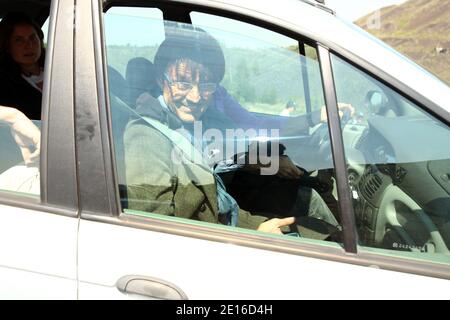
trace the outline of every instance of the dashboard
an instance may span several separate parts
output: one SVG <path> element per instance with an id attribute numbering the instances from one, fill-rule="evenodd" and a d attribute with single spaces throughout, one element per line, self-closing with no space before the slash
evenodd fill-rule
<path id="1" fill-rule="evenodd" d="M 358 154 L 357 158 L 349 159 L 349 172 L 355 172 L 356 177 L 353 177 L 353 197 L 356 219 L 361 243 L 365 245 L 393 249 L 394 244 L 401 243 L 403 248 L 422 248 L 432 242 L 436 251 L 434 243 L 441 243 L 438 250 L 445 251 L 450 245 L 450 235 L 448 231 L 450 224 L 450 179 L 444 179 L 450 171 L 450 148 L 446 147 L 450 138 L 448 129 L 428 118 L 406 117 L 389 118 L 374 116 L 368 120 L 367 125 L 355 143 L 353 153 L 347 151 L 347 155 Z M 432 232 L 439 229 L 439 233 Z"/>

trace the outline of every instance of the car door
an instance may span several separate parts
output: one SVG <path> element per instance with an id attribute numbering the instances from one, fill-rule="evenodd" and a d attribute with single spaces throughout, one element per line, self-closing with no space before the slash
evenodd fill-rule
<path id="1" fill-rule="evenodd" d="M 314 39 L 306 39 L 296 31 L 280 28 L 268 28 L 260 14 L 242 13 L 236 7 L 224 5 L 215 12 L 206 0 L 201 6 L 184 3 L 164 4 L 148 1 L 147 7 L 125 7 L 125 0 L 118 9 L 107 2 L 87 1 L 76 4 L 77 30 L 75 37 L 75 68 L 77 148 L 79 175 L 81 219 L 79 228 L 78 265 L 79 299 L 109 298 L 184 299 L 273 299 L 355 298 L 442 297 L 448 295 L 449 281 L 437 278 L 448 276 L 448 265 L 439 265 L 398 255 L 365 251 L 358 253 L 356 230 L 350 204 L 343 147 L 329 51 Z M 132 59 L 143 57 L 149 61 L 153 59 L 158 46 L 170 32 L 170 25 L 188 29 L 192 19 L 191 11 L 210 15 L 208 23 L 201 24 L 202 30 L 217 29 L 216 37 L 230 41 L 234 57 L 251 56 L 255 49 L 273 52 L 274 56 L 265 56 L 270 61 L 278 61 L 283 57 L 280 68 L 299 67 L 295 79 L 302 83 L 301 63 L 305 58 L 318 76 L 318 90 L 313 92 L 317 109 L 326 104 L 329 121 L 321 124 L 320 139 L 313 139 L 312 144 L 331 139 L 328 131 L 332 132 L 332 144 L 316 145 L 324 160 L 316 168 L 312 162 L 310 171 L 331 170 L 330 181 L 338 187 L 330 192 L 335 199 L 338 217 L 343 228 L 342 239 L 331 241 L 315 238 L 313 233 L 297 237 L 273 234 L 135 209 L 129 204 L 134 200 L 128 193 L 127 142 L 124 137 L 129 121 L 139 116 L 123 87 L 130 89 L 127 65 Z M 317 58 L 308 58 L 298 47 L 306 41 Z M 225 19 L 252 30 L 249 34 L 221 23 Z M 273 37 L 268 46 L 256 46 L 267 33 Z M 228 77 L 223 85 L 226 90 L 233 91 L 233 80 Z M 265 109 L 247 97 L 238 101 L 241 105 L 248 101 L 261 110 Z M 136 157 L 141 161 L 152 161 L 144 151 Z M 305 97 L 301 90 L 287 92 Z M 286 50 L 285 40 L 295 43 Z M 238 43 L 250 44 L 250 48 L 239 47 Z M 280 76 L 281 81 L 297 81 Z M 152 94 L 145 88 L 141 93 Z M 256 97 L 263 97 L 262 92 L 256 93 Z M 155 150 L 163 149 L 156 143 Z M 295 143 L 290 150 L 296 151 Z M 279 108 L 276 103 L 270 107 Z"/>
<path id="2" fill-rule="evenodd" d="M 75 173 L 72 93 L 72 25 L 65 22 L 73 20 L 73 1 L 54 0 L 38 8 L 50 13 L 50 22 L 44 80 L 42 121 L 34 122 L 41 128 L 41 160 L 26 167 L 9 129 L 2 126 L 1 132 L 2 150 L 0 157 L 1 167 L 0 180 L 0 242 L 0 299 L 77 299 L 77 271 L 76 267 L 78 218 L 77 213 L 77 197 Z M 24 9 L 28 4 L 33 11 L 33 3 L 24 3 Z"/>

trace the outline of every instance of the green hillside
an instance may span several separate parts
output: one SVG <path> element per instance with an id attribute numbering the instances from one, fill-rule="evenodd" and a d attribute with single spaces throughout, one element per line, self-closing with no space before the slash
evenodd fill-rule
<path id="1" fill-rule="evenodd" d="M 359 19 L 355 23 L 378 38 L 379 38 L 423 67 L 450 85 L 450 0 L 410 0 L 401 5 L 391 6 L 381 9 L 380 16 L 380 25 L 373 18 L 377 16 L 375 12 Z"/>

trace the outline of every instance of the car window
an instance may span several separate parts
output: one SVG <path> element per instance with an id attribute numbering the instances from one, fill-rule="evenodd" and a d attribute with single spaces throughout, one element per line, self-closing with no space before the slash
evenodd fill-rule
<path id="1" fill-rule="evenodd" d="M 418 259 L 428 259 L 450 263 L 450 150 L 447 146 L 450 138 L 450 126 L 435 118 L 413 103 L 385 85 L 336 56 L 331 56 L 338 99 L 350 101 L 356 109 L 355 117 L 345 124 L 343 134 L 351 188 L 359 238 L 359 245 L 363 248 L 377 248 L 381 252 L 402 251 L 411 257 Z"/>
<path id="2" fill-rule="evenodd" d="M 38 158 L 33 157 L 34 161 L 28 164 L 25 163 L 23 153 L 26 154 L 36 152 L 36 148 L 33 144 L 32 137 L 28 137 L 19 131 L 23 129 L 31 133 L 35 138 L 40 139 L 40 135 L 39 130 L 40 122 L 36 121 L 34 123 L 27 119 L 23 120 L 15 120 L 14 125 L 5 121 L 0 121 L 0 147 L 2 151 L 0 158 L 0 192 L 25 196 L 38 196 L 40 193 L 39 165 Z M 0 114 L 3 112 L 0 109 Z M 22 125 L 20 122 L 24 122 Z"/>
<path id="3" fill-rule="evenodd" d="M 164 40 L 164 33 L 163 16 L 162 11 L 156 8 L 112 7 L 104 17 L 105 29 L 105 35 L 107 42 L 108 65 L 114 68 L 125 78 L 127 65 L 132 58 L 141 57 L 148 59 L 152 61 L 159 43 Z"/>
<path id="4" fill-rule="evenodd" d="M 123 211 L 130 214 L 204 225 L 218 225 L 235 230 L 249 229 L 284 235 L 290 239 L 311 239 L 323 241 L 340 242 L 341 231 L 330 144 L 319 65 L 316 48 L 300 40 L 244 22 L 198 12 L 191 13 L 192 24 L 164 20 L 158 8 L 120 8 L 109 9 L 105 15 L 105 25 L 110 101 L 116 156 L 116 164 Z"/>
<path id="5" fill-rule="evenodd" d="M 200 12 L 190 12 L 192 22 L 206 30 L 220 41 L 226 57 L 227 69 L 221 85 L 226 88 L 237 101 L 250 111 L 258 113 L 276 115 L 300 115 L 306 113 L 307 106 L 317 109 L 324 105 L 322 85 L 315 48 L 303 43 L 299 44 L 297 40 L 281 34 L 245 22 Z M 283 112 L 291 100 L 297 107 L 291 112 Z"/>
<path id="6" fill-rule="evenodd" d="M 41 103 L 44 83 L 44 74 L 46 38 L 47 28 L 42 29 L 43 35 L 41 39 L 40 29 L 38 25 L 28 17 L 18 13 L 11 13 L 3 16 L 0 24 L 15 26 L 21 21 L 21 27 L 12 27 L 12 34 L 6 33 L 1 38 L 11 40 L 9 46 L 0 46 L 7 51 L 1 53 L 0 65 L 2 76 L 1 85 L 3 89 L 0 94 L 0 150 L 0 192 L 5 195 L 9 194 L 37 198 L 40 194 L 39 157 L 40 151 Z M 33 50 L 34 56 L 26 62 L 33 68 L 24 70 L 21 66 L 25 64 L 21 59 L 21 52 L 28 43 L 28 50 Z M 4 27 L 5 32 L 9 29 Z"/>

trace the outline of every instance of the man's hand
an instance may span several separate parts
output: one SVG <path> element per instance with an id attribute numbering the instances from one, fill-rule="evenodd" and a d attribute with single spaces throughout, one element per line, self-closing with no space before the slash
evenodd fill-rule
<path id="1" fill-rule="evenodd" d="M 273 174 L 283 178 L 292 179 L 298 179 L 304 174 L 292 161 L 288 156 L 283 155 L 279 155 L 281 148 L 286 148 L 280 143 L 275 150 L 265 150 L 267 149 L 258 150 L 259 142 L 253 141 L 249 146 L 249 152 L 236 155 L 237 163 L 245 164 L 244 170 L 260 174 L 260 168 L 268 168 L 274 166 Z M 271 147 L 275 146 L 276 142 L 272 142 Z M 259 161 L 261 156 L 264 161 Z M 262 145 L 267 148 L 268 145 Z M 267 155 L 271 153 L 271 157 Z"/>
<path id="2" fill-rule="evenodd" d="M 350 115 L 352 118 L 355 113 L 355 110 L 353 106 L 351 104 L 345 103 L 338 103 L 339 115 L 341 119 L 344 114 L 344 110 L 348 110 L 348 112 Z M 327 121 L 327 111 L 325 106 L 324 105 L 321 109 L 320 121 L 323 122 Z"/>
<path id="3" fill-rule="evenodd" d="M 277 177 L 278 176 L 289 179 L 299 179 L 303 174 L 303 173 L 292 161 L 288 156 L 280 156 L 279 159 L 279 169 L 277 173 Z"/>
<path id="4" fill-rule="evenodd" d="M 278 169 L 276 172 L 276 176 L 288 179 L 300 179 L 304 172 L 298 168 L 292 161 L 288 156 L 278 156 L 277 160 L 278 162 Z M 252 164 L 248 162 L 247 158 L 243 158 L 247 154 L 241 154 L 239 158 L 244 159 L 242 163 L 245 163 L 243 170 L 251 172 L 256 174 L 260 174 L 261 168 L 267 168 L 274 164 L 272 163 L 266 164 L 264 165 L 260 163 Z M 275 170 L 274 173 L 275 175 Z"/>
<path id="5" fill-rule="evenodd" d="M 291 224 L 295 223 L 295 217 L 290 217 L 286 218 L 280 219 L 277 218 L 271 219 L 259 225 L 259 226 L 257 230 L 258 231 L 277 234 L 283 234 L 281 230 L 282 227 L 291 225 Z"/>
<path id="6" fill-rule="evenodd" d="M 13 138 L 19 147 L 26 165 L 33 163 L 39 159 L 40 149 L 40 142 L 41 138 L 40 131 L 36 125 L 20 111 L 14 108 L 4 106 L 0 106 L 0 120 L 4 121 L 9 124 Z"/>

